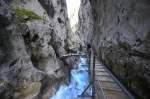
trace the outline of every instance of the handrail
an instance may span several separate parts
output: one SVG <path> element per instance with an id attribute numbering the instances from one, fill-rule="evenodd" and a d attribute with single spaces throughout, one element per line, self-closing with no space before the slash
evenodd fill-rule
<path id="1" fill-rule="evenodd" d="M 114 80 L 115 82 L 116 80 L 116 82 L 127 96 L 131 99 L 135 99 L 127 90 L 118 80 L 114 75 L 113 77 L 113 75 L 104 65 L 104 67 L 110 75 Z"/>
<path id="2" fill-rule="evenodd" d="M 100 83 L 98 83 L 98 87 L 101 89 L 97 91 L 94 89 L 96 88 L 95 83 L 96 85 L 95 78 L 95 61 L 96 55 L 95 57 L 94 53 L 92 57 L 92 53 L 88 53 L 89 57 L 88 56 L 89 60 L 89 74 L 91 81 L 92 79 L 91 83 L 89 83 L 88 87 L 87 87 L 81 95 L 81 96 L 84 95 L 85 91 L 91 86 L 92 86 L 92 98 L 95 99 L 95 93 L 96 95 L 98 91 L 99 92 L 102 94 L 101 98 L 103 99 L 107 99 L 107 97 L 104 92 L 103 88 L 102 88 Z M 106 66 L 104 66 L 104 67 L 108 73 L 109 73 L 112 78 L 118 85 L 119 87 L 120 85 L 120 87 L 125 94 L 131 99 L 136 99 L 131 95 L 133 94 L 130 94 L 127 90 L 118 80 L 114 75 L 113 77 L 113 74 L 108 70 Z M 81 55 L 82 56 L 83 55 L 84 56 L 88 54 L 83 54 L 79 53 L 81 54 L 67 54 L 61 57 L 63 58 L 64 57 L 73 56 L 77 56 Z M 93 61 L 93 63 L 91 67 L 90 64 L 91 66 L 91 61 Z M 92 52 L 91 50 L 90 52 Z"/>
<path id="3" fill-rule="evenodd" d="M 87 54 L 81 53 L 68 53 L 70 54 L 66 54 L 59 57 L 60 59 L 63 58 L 69 57 L 72 56 L 87 56 Z"/>
<path id="4" fill-rule="evenodd" d="M 90 79 L 89 81 L 89 84 L 88 85 L 81 94 L 80 97 L 84 97 L 84 93 L 89 89 L 87 88 L 91 88 L 89 87 L 94 85 L 92 85 L 93 83 L 93 81 L 90 81 L 91 80 L 91 73 L 90 68 L 91 59 L 91 55 L 92 54 L 88 53 L 86 54 L 88 59 L 88 64 L 87 62 L 88 66 L 88 73 L 90 77 L 89 79 Z M 91 97 L 90 95 L 89 97 Z M 93 96 L 92 95 L 92 97 L 93 97 Z"/>
<path id="5" fill-rule="evenodd" d="M 66 54 L 59 57 L 60 59 L 72 56 L 87 56 L 87 54 L 83 53 L 68 53 L 70 54 Z M 63 68 L 64 67 L 61 67 L 57 69 L 53 72 L 57 72 Z"/>
<path id="6" fill-rule="evenodd" d="M 93 82 L 92 87 L 92 91 L 93 99 L 95 99 L 95 84 L 94 86 L 95 82 L 95 54 L 93 57 L 93 66 L 92 75 L 93 77 L 92 78 Z"/>

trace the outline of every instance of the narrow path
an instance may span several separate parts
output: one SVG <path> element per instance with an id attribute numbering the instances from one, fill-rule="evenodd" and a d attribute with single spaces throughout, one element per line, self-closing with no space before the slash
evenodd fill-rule
<path id="1" fill-rule="evenodd" d="M 95 79 L 94 82 L 94 99 L 134 99 L 133 97 L 126 89 L 112 74 L 103 64 L 99 62 L 97 58 L 95 58 L 95 63 L 94 78 Z M 91 59 L 90 68 L 91 72 L 93 72 L 93 58 Z"/>

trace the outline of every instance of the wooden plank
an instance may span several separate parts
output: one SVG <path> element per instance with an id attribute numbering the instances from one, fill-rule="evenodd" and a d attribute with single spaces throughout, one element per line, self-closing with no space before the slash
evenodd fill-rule
<path id="1" fill-rule="evenodd" d="M 98 71 L 94 74 L 97 76 L 111 76 L 106 72 L 100 72 Z"/>
<path id="2" fill-rule="evenodd" d="M 124 89 L 120 89 L 123 88 L 119 86 L 116 80 L 112 77 L 110 72 L 96 59 L 95 64 L 95 83 L 96 81 L 95 86 L 95 99 L 130 99 L 123 90 Z M 91 69 L 91 71 L 93 71 L 92 67 L 90 67 Z M 90 63 L 93 64 L 93 61 Z"/>

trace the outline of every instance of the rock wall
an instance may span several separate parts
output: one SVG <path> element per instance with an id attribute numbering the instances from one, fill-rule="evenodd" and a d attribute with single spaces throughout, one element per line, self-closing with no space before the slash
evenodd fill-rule
<path id="1" fill-rule="evenodd" d="M 92 10 L 89 0 L 81 0 L 81 3 L 79 13 L 79 27 L 77 31 L 78 34 L 82 43 L 82 45 L 86 45 L 86 44 L 91 42 L 91 40 L 93 33 L 93 19 Z"/>
<path id="2" fill-rule="evenodd" d="M 81 8 L 87 8 L 81 10 L 82 14 L 79 14 L 81 25 L 81 30 L 85 30 L 85 32 L 81 33 L 81 38 L 87 37 L 88 35 L 89 39 L 84 39 L 86 43 L 87 42 L 91 41 L 90 42 L 94 51 L 99 57 L 116 76 L 129 88 L 137 97 L 136 99 L 149 99 L 150 97 L 149 93 L 150 91 L 150 27 L 150 1 L 148 0 L 89 0 L 92 7 L 93 23 L 93 32 L 89 32 L 91 28 L 89 23 L 83 22 L 83 20 L 87 20 L 91 18 L 85 14 L 90 10 L 85 6 Z M 83 2 L 82 5 L 84 4 Z"/>
<path id="3" fill-rule="evenodd" d="M 0 99 L 31 99 L 35 98 L 40 99 L 48 99 L 55 91 L 57 87 L 61 83 L 67 78 L 67 73 L 70 67 L 67 67 L 72 60 L 60 60 L 59 57 L 67 53 L 66 49 L 67 43 L 67 39 L 69 32 L 68 33 L 69 27 L 70 29 L 67 14 L 66 0 L 0 0 Z"/>

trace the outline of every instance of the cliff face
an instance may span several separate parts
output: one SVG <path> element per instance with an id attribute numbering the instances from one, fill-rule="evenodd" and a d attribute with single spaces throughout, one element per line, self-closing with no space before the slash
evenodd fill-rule
<path id="1" fill-rule="evenodd" d="M 68 66 L 64 65 L 64 61 L 60 60 L 59 57 L 67 53 L 66 49 L 67 43 L 66 36 L 67 38 L 69 26 L 67 15 L 66 0 L 0 0 L 0 98 L 5 99 L 31 99 L 37 97 L 40 99 L 48 99 L 50 95 L 52 95 L 55 91 L 55 87 L 60 83 L 66 79 L 66 73 L 68 70 Z M 65 62 L 69 64 L 70 61 L 71 60 Z"/>
<path id="2" fill-rule="evenodd" d="M 72 33 L 69 23 L 68 19 L 66 1 L 64 0 L 0 0 L 0 99 L 47 99 L 54 94 L 57 88 L 60 84 L 65 82 L 67 78 L 69 69 L 75 64 L 77 60 L 73 56 L 73 58 L 62 59 L 58 58 L 67 53 L 76 51 L 80 44 L 84 45 L 90 43 L 95 53 L 120 80 L 134 93 L 139 97 L 143 99 L 149 99 L 150 83 L 150 13 L 150 0 L 81 0 L 81 5 L 79 13 L 79 25 L 78 30 L 74 33 Z"/>
<path id="3" fill-rule="evenodd" d="M 81 3 L 79 13 L 79 27 L 77 32 L 79 36 L 81 41 L 82 41 L 83 45 L 91 42 L 91 41 L 93 34 L 93 14 L 92 16 L 93 12 L 92 14 L 92 8 L 90 3 L 89 0 L 81 0 Z"/>
<path id="4" fill-rule="evenodd" d="M 118 78 L 125 83 L 125 85 L 129 87 L 135 94 L 139 96 L 143 99 L 150 99 L 147 97 L 150 97 L 149 93 L 150 89 L 150 27 L 150 1 L 148 0 L 89 0 L 91 4 L 92 8 L 93 21 L 93 32 L 89 32 L 89 28 L 92 29 L 89 25 L 85 25 L 83 21 L 82 20 L 90 18 L 90 17 L 85 14 L 88 10 L 89 12 L 89 7 L 84 10 L 80 11 L 83 13 L 78 17 L 82 17 L 81 21 L 82 29 L 83 31 L 85 28 L 85 32 L 82 34 L 85 36 L 87 35 L 91 38 L 87 40 L 84 41 L 88 42 L 90 41 L 93 49 L 99 57 Z M 89 34 L 83 34 L 87 32 Z"/>

